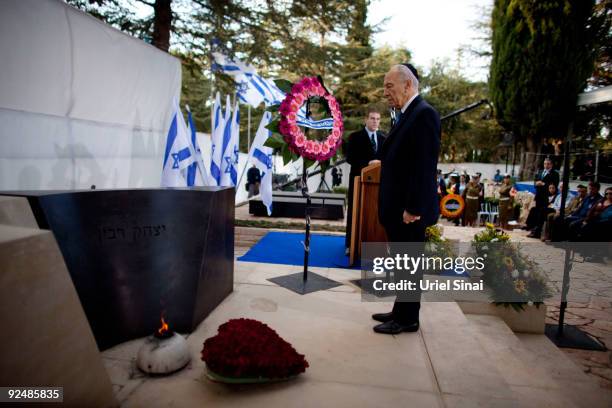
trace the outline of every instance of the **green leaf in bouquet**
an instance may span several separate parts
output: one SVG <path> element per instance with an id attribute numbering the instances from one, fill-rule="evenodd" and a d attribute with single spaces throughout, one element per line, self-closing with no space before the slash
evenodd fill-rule
<path id="1" fill-rule="evenodd" d="M 284 165 L 285 165 L 289 164 L 292 160 L 292 153 L 288 145 L 285 144 L 282 149 L 282 153 L 283 161 Z"/>
<path id="2" fill-rule="evenodd" d="M 278 149 L 281 148 L 286 145 L 283 139 L 280 135 L 276 134 L 271 134 L 273 135 L 269 136 L 267 140 L 265 141 L 264 146 L 270 147 L 274 149 Z"/>
<path id="3" fill-rule="evenodd" d="M 285 79 L 278 79 L 274 80 L 274 82 L 279 89 L 285 93 L 289 93 L 290 92 L 293 85 L 291 82 Z"/>
<path id="4" fill-rule="evenodd" d="M 280 105 L 281 104 L 277 104 L 273 105 L 266 107 L 265 111 L 271 112 L 273 113 L 277 113 L 279 111 Z"/>
<path id="5" fill-rule="evenodd" d="M 313 166 L 316 162 L 316 161 L 304 158 L 303 157 L 304 165 L 304 169 L 307 169 Z"/>
<path id="6" fill-rule="evenodd" d="M 280 120 L 277 119 L 272 121 L 265 127 L 269 130 L 274 133 L 280 134 L 279 126 L 280 124 Z"/>

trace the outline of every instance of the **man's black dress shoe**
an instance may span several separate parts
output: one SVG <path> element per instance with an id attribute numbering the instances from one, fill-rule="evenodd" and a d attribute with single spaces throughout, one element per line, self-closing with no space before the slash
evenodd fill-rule
<path id="1" fill-rule="evenodd" d="M 372 319 L 384 323 L 393 320 L 393 316 L 392 312 L 388 312 L 390 313 L 377 313 L 372 315 Z"/>
<path id="2" fill-rule="evenodd" d="M 372 329 L 377 333 L 386 334 L 390 334 L 394 335 L 403 332 L 416 332 L 419 328 L 419 323 L 412 323 L 407 325 L 398 323 L 392 320 L 378 325 Z"/>
<path id="3" fill-rule="evenodd" d="M 541 234 L 536 231 L 532 231 L 531 233 L 527 235 L 527 237 L 534 238 L 540 238 L 541 236 Z"/>

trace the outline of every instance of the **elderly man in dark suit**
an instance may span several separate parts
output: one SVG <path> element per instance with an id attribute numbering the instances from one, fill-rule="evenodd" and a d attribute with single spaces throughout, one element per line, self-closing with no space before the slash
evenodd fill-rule
<path id="1" fill-rule="evenodd" d="M 386 231 L 389 242 L 425 242 L 425 228 L 436 223 L 439 215 L 436 174 L 441 138 L 441 126 L 438 112 L 427 103 L 419 94 L 418 72 L 411 64 L 394 65 L 384 77 L 384 94 L 391 107 L 400 110 L 399 115 L 382 148 L 381 157 L 381 172 L 379 196 L 379 219 Z M 417 331 L 419 327 L 420 293 L 418 280 L 422 274 L 422 270 L 415 274 L 417 290 L 411 293 L 399 291 L 392 312 L 375 314 L 372 318 L 383 323 L 374 327 L 375 333 L 394 334 Z"/>
<path id="2" fill-rule="evenodd" d="M 367 166 L 373 160 L 380 159 L 380 152 L 385 139 L 385 133 L 378 130 L 381 116 L 378 110 L 372 108 L 368 110 L 365 125 L 363 128 L 349 135 L 348 142 L 344 146 L 344 152 L 347 161 L 351 166 L 349 178 L 348 206 L 347 211 L 347 221 L 345 241 L 345 246 L 347 253 L 350 246 L 352 225 L 352 218 L 354 183 L 355 177 L 360 176 L 363 168 Z"/>

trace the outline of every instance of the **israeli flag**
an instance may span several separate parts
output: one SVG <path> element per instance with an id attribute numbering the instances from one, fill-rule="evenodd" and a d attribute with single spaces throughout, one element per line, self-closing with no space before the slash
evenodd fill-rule
<path id="1" fill-rule="evenodd" d="M 235 186 L 237 183 L 238 165 L 239 153 L 239 122 L 240 118 L 238 101 L 235 101 L 232 120 L 226 123 L 223 142 L 224 150 L 222 165 L 221 186 Z"/>
<path id="2" fill-rule="evenodd" d="M 212 180 L 203 160 L 202 153 L 197 140 L 195 125 L 192 114 L 188 105 L 185 106 L 188 113 L 188 118 L 187 125 L 195 155 L 195 162 L 189 166 L 187 174 L 187 186 L 207 186 L 216 185 Z"/>
<path id="3" fill-rule="evenodd" d="M 211 159 L 210 172 L 212 181 L 214 186 L 218 186 L 221 185 L 221 171 L 222 163 L 223 141 L 223 136 L 226 122 L 225 118 L 228 114 L 227 109 L 229 109 L 229 95 L 226 109 L 226 115 L 223 114 L 219 91 L 217 92 L 215 102 L 213 106 L 213 118 L 211 137 L 212 142 L 211 147 Z"/>
<path id="4" fill-rule="evenodd" d="M 241 62 L 231 60 L 226 56 L 217 52 L 212 53 L 214 60 L 213 69 L 222 71 L 225 74 L 232 77 L 236 83 L 237 96 L 241 102 L 256 107 L 262 102 L 267 106 L 269 106 L 280 103 L 285 98 L 286 94 L 278 88 L 274 82 L 258 75 L 254 67 Z M 298 113 L 298 125 L 314 129 L 333 129 L 333 118 L 328 118 L 317 121 L 307 118 L 305 106 L 302 106 Z"/>
<path id="5" fill-rule="evenodd" d="M 163 165 L 161 187 L 184 187 L 188 186 L 188 169 L 195 161 L 195 152 L 188 133 L 184 118 L 180 110 L 179 103 L 175 99 L 174 108 L 174 113 L 168 133 Z"/>
<path id="6" fill-rule="evenodd" d="M 263 145 L 271 133 L 266 127 L 270 122 L 272 114 L 269 112 L 265 112 L 260 123 L 253 143 L 249 152 L 249 162 L 254 163 L 261 173 L 260 194 L 262 201 L 266 207 L 269 217 L 272 212 L 272 185 L 273 155 L 273 149 Z"/>

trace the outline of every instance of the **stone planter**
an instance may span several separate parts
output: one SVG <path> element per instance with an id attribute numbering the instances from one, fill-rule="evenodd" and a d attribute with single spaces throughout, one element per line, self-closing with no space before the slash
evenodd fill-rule
<path id="1" fill-rule="evenodd" d="M 513 331 L 519 333 L 544 334 L 546 313 L 546 305 L 543 304 L 538 307 L 534 306 L 525 306 L 523 311 L 516 312 L 512 307 L 499 306 L 489 303 L 462 301 L 457 302 L 464 314 L 469 314 L 492 315 L 500 317 L 508 326 Z"/>

